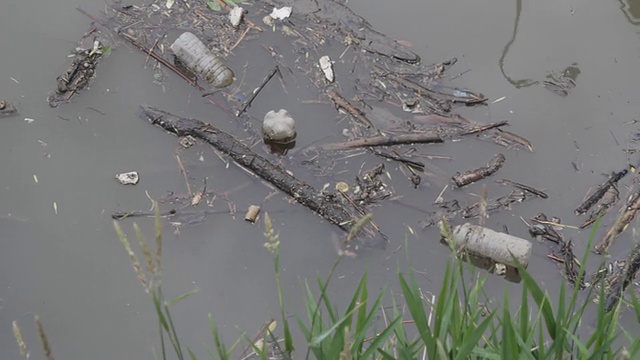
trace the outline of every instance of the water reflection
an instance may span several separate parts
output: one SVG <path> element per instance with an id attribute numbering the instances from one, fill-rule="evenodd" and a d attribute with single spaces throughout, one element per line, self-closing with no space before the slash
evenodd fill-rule
<path id="1" fill-rule="evenodd" d="M 627 19 L 627 21 L 633 25 L 640 25 L 640 0 L 618 0 L 621 5 L 620 7 L 624 14 Z"/>

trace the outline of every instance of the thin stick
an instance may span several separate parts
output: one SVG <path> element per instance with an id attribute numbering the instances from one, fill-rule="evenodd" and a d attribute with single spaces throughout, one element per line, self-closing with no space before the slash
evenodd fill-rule
<path id="1" fill-rule="evenodd" d="M 187 176 L 186 171 L 180 158 L 178 154 L 175 154 L 175 158 L 176 158 L 180 169 L 182 174 L 183 174 L 186 184 L 189 195 L 191 197 L 193 196 L 192 192 Z"/>
<path id="2" fill-rule="evenodd" d="M 243 32 L 240 37 L 234 44 L 230 49 L 230 51 L 233 51 L 245 37 L 251 28 L 249 27 L 243 31 Z"/>
<path id="3" fill-rule="evenodd" d="M 240 110 L 236 113 L 236 117 L 241 115 L 245 112 L 248 107 L 250 107 L 253 101 L 266 85 L 275 74 L 280 72 L 278 66 L 276 65 L 271 71 L 263 80 L 260 86 L 254 91 L 250 97 L 244 104 Z"/>
<path id="4" fill-rule="evenodd" d="M 144 66 L 146 69 L 148 62 L 148 61 L 151 55 L 151 53 L 155 48 L 156 47 L 159 40 L 159 38 L 157 38 L 154 42 L 152 46 L 147 53 L 147 57 L 146 57 Z"/>

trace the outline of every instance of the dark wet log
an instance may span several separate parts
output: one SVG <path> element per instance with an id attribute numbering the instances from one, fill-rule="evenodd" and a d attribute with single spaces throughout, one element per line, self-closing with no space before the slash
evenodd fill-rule
<path id="1" fill-rule="evenodd" d="M 608 230 L 602 239 L 596 244 L 595 249 L 596 253 L 600 254 L 604 254 L 618 235 L 624 231 L 631 222 L 640 209 L 640 191 L 638 191 L 628 201 L 625 211 L 621 215 Z"/>
<path id="2" fill-rule="evenodd" d="M 18 115 L 18 112 L 16 108 L 10 103 L 3 100 L 0 100 L 0 117 L 8 117 Z"/>
<path id="3" fill-rule="evenodd" d="M 604 307 L 606 312 L 613 310 L 613 309 L 619 301 L 626 288 L 630 285 L 634 278 L 640 267 L 640 244 L 636 244 L 630 253 L 622 279 L 617 279 L 608 290 L 605 299 L 605 303 Z"/>
<path id="4" fill-rule="evenodd" d="M 317 213 L 328 221 L 338 226 L 345 231 L 349 230 L 352 220 L 352 216 L 340 202 L 329 196 L 322 196 L 321 191 L 297 179 L 282 169 L 274 165 L 268 160 L 255 153 L 247 146 L 237 140 L 233 136 L 197 119 L 183 118 L 146 105 L 141 105 L 142 115 L 150 122 L 178 136 L 185 136 L 190 135 L 205 141 L 229 156 L 236 162 L 295 199 L 296 201 Z"/>
<path id="5" fill-rule="evenodd" d="M 364 112 L 354 106 L 334 89 L 330 89 L 327 93 L 330 98 L 333 102 L 337 108 L 341 108 L 349 114 L 353 118 L 367 128 L 371 128 L 374 126 L 371 122 L 366 116 Z"/>
<path id="6" fill-rule="evenodd" d="M 424 132 L 426 133 L 410 134 L 404 134 L 392 136 L 375 136 L 363 138 L 337 143 L 326 144 L 321 147 L 325 150 L 341 150 L 372 146 L 384 146 L 417 143 L 441 143 L 444 141 L 441 136 L 434 132 Z"/>
<path id="7" fill-rule="evenodd" d="M 610 186 L 609 188 L 596 204 L 595 207 L 590 210 L 588 214 L 589 218 L 579 227 L 584 228 L 594 223 L 598 218 L 603 216 L 616 204 L 619 199 L 619 191 L 616 186 Z"/>
<path id="8" fill-rule="evenodd" d="M 616 185 L 618 181 L 622 179 L 629 171 L 625 169 L 617 173 L 614 172 L 605 183 L 599 185 L 597 189 L 582 203 L 578 206 L 575 210 L 576 215 L 580 215 L 586 212 L 602 198 L 610 187 Z"/>
<path id="9" fill-rule="evenodd" d="M 494 156 L 494 157 L 486 166 L 460 173 L 452 177 L 453 182 L 457 187 L 461 187 L 472 183 L 485 178 L 493 174 L 499 170 L 503 166 L 506 159 L 504 155 L 499 153 Z"/>

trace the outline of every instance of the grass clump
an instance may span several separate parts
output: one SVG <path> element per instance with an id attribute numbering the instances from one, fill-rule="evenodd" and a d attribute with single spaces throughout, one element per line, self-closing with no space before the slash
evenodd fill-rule
<path id="1" fill-rule="evenodd" d="M 457 259 L 454 250 L 446 267 L 441 289 L 429 300 L 421 290 L 412 271 L 405 274 L 398 270 L 398 282 L 404 300 L 400 305 L 395 299 L 385 300 L 390 291 L 385 288 L 370 298 L 367 273 L 362 276 L 345 309 L 341 313 L 328 296 L 327 290 L 336 268 L 344 255 L 338 256 L 325 279 L 319 276 L 316 280 L 317 296 L 309 283 L 304 285 L 305 315 L 293 317 L 299 333 L 306 343 L 297 345 L 300 357 L 322 359 L 493 359 L 640 359 L 640 339 L 619 327 L 620 305 L 610 312 L 605 311 L 603 301 L 596 305 L 580 295 L 577 286 L 568 294 L 565 285 L 561 286 L 557 300 L 553 301 L 524 268 L 517 268 L 522 278 L 519 311 L 511 312 L 509 293 L 506 289 L 501 304 L 492 309 L 485 305 L 489 300 L 483 290 L 487 275 L 480 276 L 464 262 Z M 265 213 L 265 247 L 272 255 L 279 302 L 282 340 L 274 333 L 277 323 L 274 319 L 264 325 L 258 337 L 250 339 L 243 334 L 231 347 L 225 343 L 211 314 L 209 320 L 214 350 L 208 351 L 212 359 L 292 359 L 294 350 L 293 331 L 283 298 L 283 289 L 280 277 L 280 237 Z M 144 270 L 125 235 L 116 223 L 116 230 L 140 281 L 151 296 L 157 314 L 162 360 L 167 359 L 170 348 L 178 359 L 197 359 L 190 348 L 182 345 L 171 317 L 170 306 L 193 293 L 188 293 L 168 302 L 164 299 L 160 284 L 161 237 L 159 216 L 156 216 L 156 251 L 154 257 L 137 225 L 134 229 L 145 265 Z M 640 303 L 633 294 L 629 303 L 631 311 L 640 325 Z M 583 320 L 588 311 L 595 311 L 595 326 L 587 332 Z M 242 341 L 247 343 L 244 351 L 234 356 Z M 583 266 L 577 284 L 585 277 Z M 473 281 L 464 278 L 471 272 Z M 589 254 L 585 254 L 582 264 L 586 263 Z M 600 288 L 600 299 L 605 291 Z M 362 222 L 371 221 L 365 217 Z"/>

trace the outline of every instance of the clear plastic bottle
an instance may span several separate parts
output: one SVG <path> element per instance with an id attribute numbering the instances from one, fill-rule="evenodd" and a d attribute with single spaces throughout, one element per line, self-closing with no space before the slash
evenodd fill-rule
<path id="1" fill-rule="evenodd" d="M 178 59 L 186 66 L 197 74 L 202 77 L 212 86 L 218 88 L 228 87 L 233 81 L 234 73 L 229 67 L 225 65 L 222 59 L 212 53 L 193 33 L 185 32 L 171 45 L 171 49 Z"/>

